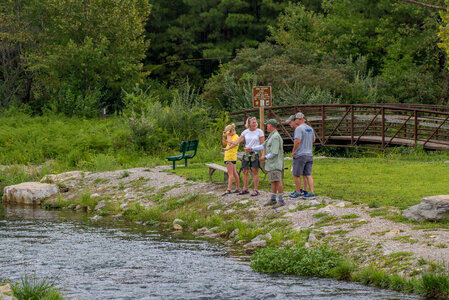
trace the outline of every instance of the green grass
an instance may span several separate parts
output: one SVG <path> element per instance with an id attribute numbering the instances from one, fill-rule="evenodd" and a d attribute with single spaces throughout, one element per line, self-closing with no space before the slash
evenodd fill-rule
<path id="1" fill-rule="evenodd" d="M 316 194 L 342 200 L 350 201 L 357 204 L 362 203 L 374 207 L 392 206 L 402 209 L 418 204 L 423 197 L 431 195 L 447 194 L 447 183 L 445 179 L 449 173 L 449 165 L 442 162 L 449 159 L 446 154 L 424 156 L 427 154 L 423 154 L 422 160 L 417 160 L 415 156 L 408 156 L 404 155 L 390 158 L 386 157 L 366 158 L 331 159 L 318 159 L 314 161 L 313 174 Z M 196 181 L 209 181 L 208 168 L 202 163 L 192 163 L 186 168 L 177 168 L 174 173 Z M 284 181 L 284 188 L 286 192 L 294 190 L 294 182 L 290 173 L 286 171 Z M 269 191 L 270 187 L 267 179 L 261 184 L 261 188 Z M 222 159 L 217 151 L 215 163 L 222 163 Z M 286 161 L 286 168 L 290 169 L 291 161 Z M 221 173 L 217 175 L 217 180 L 223 180 Z"/>
<path id="2" fill-rule="evenodd" d="M 60 293 L 60 291 L 54 287 L 54 283 L 46 279 L 42 280 L 38 280 L 35 275 L 31 276 L 26 275 L 21 278 L 20 283 L 12 284 L 11 287 L 14 296 L 19 300 L 32 300 L 36 299 L 57 300 L 63 300 L 64 298 Z"/>

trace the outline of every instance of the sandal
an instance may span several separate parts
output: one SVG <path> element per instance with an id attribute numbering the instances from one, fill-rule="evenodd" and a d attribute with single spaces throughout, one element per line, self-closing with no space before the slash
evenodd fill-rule
<path id="1" fill-rule="evenodd" d="M 256 190 L 254 190 L 252 194 L 251 192 L 251 196 L 258 196 L 259 194 L 260 193 Z"/>
<path id="2" fill-rule="evenodd" d="M 241 192 L 239 191 L 241 190 L 237 189 L 231 193 L 237 193 L 237 194 Z"/>
<path id="3" fill-rule="evenodd" d="M 231 191 L 230 190 L 226 190 L 226 192 L 221 195 L 224 196 L 231 194 Z"/>
<path id="4" fill-rule="evenodd" d="M 242 195 L 249 194 L 249 191 L 247 190 L 243 190 L 239 192 L 238 195 Z"/>

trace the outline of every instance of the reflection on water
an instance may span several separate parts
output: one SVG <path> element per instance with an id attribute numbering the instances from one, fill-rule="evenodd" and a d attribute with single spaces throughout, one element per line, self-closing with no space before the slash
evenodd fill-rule
<path id="1" fill-rule="evenodd" d="M 219 245 L 185 236 L 175 236 L 163 233 L 151 228 L 117 220 L 105 219 L 98 222 L 91 221 L 83 214 L 67 213 L 0 206 L 0 280 L 7 278 L 12 282 L 17 281 L 25 274 L 35 274 L 39 278 L 51 278 L 69 299 L 349 299 L 419 299 L 413 296 L 327 279 L 305 278 L 281 275 L 270 275 L 253 272 L 248 263 L 229 256 L 225 249 Z"/>

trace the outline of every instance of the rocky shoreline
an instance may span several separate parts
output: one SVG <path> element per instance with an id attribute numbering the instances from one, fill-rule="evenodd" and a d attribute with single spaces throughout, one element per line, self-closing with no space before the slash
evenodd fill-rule
<path id="1" fill-rule="evenodd" d="M 167 199 L 178 197 L 180 202 L 189 195 L 198 194 L 206 196 L 212 202 L 204 209 L 216 216 L 240 216 L 244 222 L 259 224 L 268 224 L 272 227 L 284 226 L 308 236 L 306 247 L 313 247 L 323 244 L 328 245 L 363 266 L 373 265 L 390 273 L 396 273 L 409 277 L 418 276 L 424 272 L 437 268 L 449 269 L 449 230 L 441 227 L 419 227 L 417 223 L 394 222 L 394 218 L 402 213 L 395 207 L 372 208 L 322 196 L 309 199 L 286 199 L 286 206 L 275 209 L 263 206 L 270 194 L 262 191 L 258 197 L 232 195 L 222 196 L 223 186 L 200 182 L 193 182 L 169 172 L 170 166 L 159 166 L 151 169 L 139 168 L 98 173 L 72 172 L 48 176 L 42 180 L 51 189 L 57 187 L 58 192 L 34 199 L 30 191 L 28 203 L 50 207 L 60 207 L 64 209 L 85 210 L 92 213 L 92 221 L 109 214 L 120 219 L 127 209 L 137 204 L 143 208 L 149 208 Z M 228 234 L 215 227 L 203 227 L 194 230 L 195 235 L 224 239 L 225 243 L 232 247 L 239 247 L 250 252 L 258 248 L 266 246 L 273 237 L 268 233 L 255 237 L 249 241 L 240 236 L 237 228 Z M 174 230 L 186 230 L 183 219 L 175 219 L 168 224 Z M 13 202 L 12 187 L 6 187 L 3 202 Z M 282 245 L 294 245 L 294 241 L 285 237 L 282 241 Z"/>

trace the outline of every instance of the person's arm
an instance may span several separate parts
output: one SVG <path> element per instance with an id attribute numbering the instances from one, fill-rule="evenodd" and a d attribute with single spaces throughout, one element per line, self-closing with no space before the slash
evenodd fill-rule
<path id="1" fill-rule="evenodd" d="M 264 135 L 259 137 L 260 143 L 260 144 L 264 144 L 265 140 L 265 136 Z M 264 148 L 261 152 L 261 156 L 265 156 L 265 151 Z"/>
<path id="2" fill-rule="evenodd" d="M 252 148 L 245 148 L 249 150 L 247 151 L 257 151 L 264 150 L 265 148 L 263 144 L 256 146 Z"/>
<path id="3" fill-rule="evenodd" d="M 271 152 L 265 155 L 265 159 L 270 159 L 274 158 L 279 154 L 280 142 L 278 137 L 273 137 L 272 143 L 270 148 L 271 150 Z"/>
<path id="4" fill-rule="evenodd" d="M 244 140 L 244 136 L 240 136 L 237 140 L 233 142 L 231 141 L 228 142 L 229 146 L 230 144 L 231 146 L 227 148 L 221 148 L 221 150 L 227 151 L 237 146 Z"/>
<path id="5" fill-rule="evenodd" d="M 295 130 L 294 135 L 294 144 L 292 152 L 292 157 L 294 157 L 296 151 L 300 146 L 301 141 L 302 137 L 302 133 L 299 127 L 298 126 Z"/>
<path id="6" fill-rule="evenodd" d="M 222 142 L 223 146 L 226 146 L 227 144 L 227 135 L 224 131 L 222 137 Z"/>
<path id="7" fill-rule="evenodd" d="M 294 144 L 292 152 L 292 156 L 294 157 L 295 153 L 295 151 L 299 148 L 301 141 L 300 139 L 296 138 L 295 137 Z"/>

